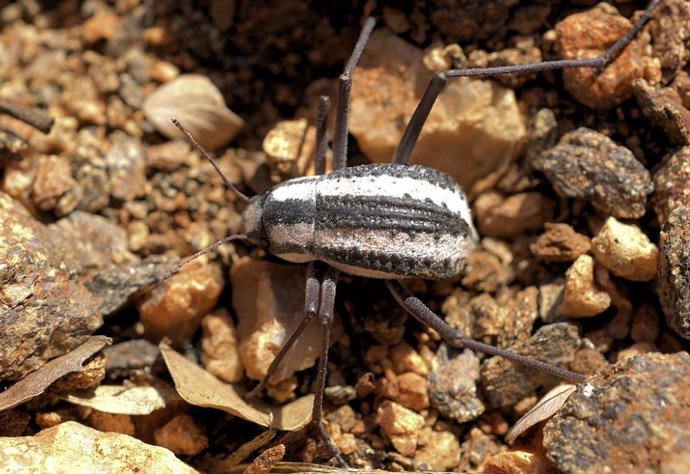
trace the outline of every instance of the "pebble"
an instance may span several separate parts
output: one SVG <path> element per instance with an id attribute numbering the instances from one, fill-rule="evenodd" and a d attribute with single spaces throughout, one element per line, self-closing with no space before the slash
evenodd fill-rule
<path id="1" fill-rule="evenodd" d="M 403 341 L 403 342 L 391 347 L 388 352 L 388 358 L 393 364 L 393 369 L 396 374 L 402 374 L 407 372 L 411 372 L 423 376 L 427 376 L 429 373 L 429 367 L 419 353 L 407 343 Z"/>
<path id="2" fill-rule="evenodd" d="M 237 315 L 240 358 L 245 368 L 247 377 L 256 380 L 263 379 L 270 364 L 284 343 L 304 317 L 304 289 L 306 274 L 304 267 L 280 264 L 252 259 L 244 259 L 234 264 L 231 271 L 232 292 L 232 303 Z M 318 324 L 310 324 L 305 330 L 299 341 L 288 354 L 281 364 L 272 380 L 276 383 L 289 378 L 297 371 L 312 367 L 321 353 L 321 330 Z M 332 340 L 337 340 L 337 335 L 332 333 Z"/>
<path id="3" fill-rule="evenodd" d="M 413 456 L 417 448 L 418 435 L 424 424 L 424 417 L 392 401 L 386 400 L 378 407 L 376 415 L 376 422 L 380 427 L 382 431 L 388 438 L 395 449 L 401 454 L 407 456 Z"/>
<path id="4" fill-rule="evenodd" d="M 86 21 L 85 21 L 81 30 L 82 36 L 82 40 L 85 46 L 90 47 L 96 46 L 100 41 L 106 41 L 112 38 L 115 32 L 120 26 L 120 17 L 114 12 L 107 10 L 102 10 L 94 15 Z"/>
<path id="5" fill-rule="evenodd" d="M 690 206 L 683 204 L 675 208 L 662 228 L 659 239 L 660 261 L 658 279 L 658 293 L 660 302 L 663 309 L 666 321 L 671 328 L 682 337 L 690 340 L 690 270 L 690 255 L 688 251 L 690 244 Z"/>
<path id="6" fill-rule="evenodd" d="M 545 230 L 534 243 L 530 245 L 531 252 L 538 258 L 543 261 L 560 263 L 565 262 L 571 262 L 575 260 L 581 255 L 588 253 L 591 247 L 590 239 L 586 236 L 575 231 L 569 224 L 561 223 L 544 223 Z"/>
<path id="7" fill-rule="evenodd" d="M 525 134 L 525 128 L 513 92 L 500 86 L 496 82 L 456 78 L 450 80 L 434 106 L 412 154 L 412 162 L 448 172 L 466 189 L 514 157 L 518 144 Z M 418 104 L 424 89 L 420 85 L 429 83 L 432 74 L 423 64 L 424 51 L 383 29 L 377 29 L 373 33 L 354 74 L 349 129 L 361 149 L 372 162 L 389 163 L 402 135 L 405 124 Z"/>
<path id="8" fill-rule="evenodd" d="M 649 303 L 644 303 L 635 309 L 631 325 L 630 335 L 632 340 L 636 342 L 653 342 L 659 337 L 659 316 L 655 308 Z"/>
<path id="9" fill-rule="evenodd" d="M 635 96 L 643 114 L 648 118 L 649 122 L 661 128 L 667 135 L 671 143 L 678 145 L 690 145 L 690 111 L 683 106 L 682 99 L 674 89 L 651 85 L 643 79 L 638 79 L 633 82 Z"/>
<path id="10" fill-rule="evenodd" d="M 208 446 L 208 439 L 205 435 L 202 430 L 190 415 L 185 414 L 181 414 L 174 417 L 164 425 L 154 431 L 154 440 L 156 444 L 165 448 L 169 449 L 176 454 L 194 456 L 200 452 Z"/>
<path id="11" fill-rule="evenodd" d="M 140 320 L 144 328 L 144 333 L 147 338 L 157 342 L 166 336 L 176 345 L 190 340 L 198 329 L 202 318 L 217 304 L 223 285 L 222 273 L 219 264 L 205 264 L 197 260 L 185 266 L 177 273 L 148 293 L 136 304 Z"/>
<path id="12" fill-rule="evenodd" d="M 419 411 L 429 407 L 429 398 L 428 391 L 429 383 L 426 377 L 423 377 L 413 372 L 406 372 L 393 378 L 384 383 L 380 393 L 382 397 L 387 398 L 403 406 L 412 410 Z"/>
<path id="13" fill-rule="evenodd" d="M 620 350 L 616 355 L 615 361 L 619 362 L 628 358 L 638 355 L 650 353 L 658 353 L 659 349 L 653 342 L 645 341 L 643 342 L 637 342 L 630 346 Z"/>
<path id="14" fill-rule="evenodd" d="M 444 472 L 451 471 L 460 462 L 460 445 L 457 436 L 453 433 L 449 431 L 436 431 L 429 427 L 426 427 L 420 432 L 418 441 L 420 446 L 414 455 L 415 462 L 421 464 L 425 464 L 428 469 L 437 472 Z"/>
<path id="15" fill-rule="evenodd" d="M 512 362 L 495 355 L 482 363 L 480 370 L 480 382 L 487 407 L 491 408 L 511 406 L 531 394 L 538 388 L 554 382 L 554 377 Z M 562 366 L 572 362 L 581 344 L 577 326 L 565 323 L 557 323 L 540 327 L 529 339 L 516 344 L 508 349 L 514 352 Z"/>
<path id="16" fill-rule="evenodd" d="M 201 342 L 201 348 L 202 352 L 201 359 L 205 369 L 223 381 L 230 383 L 240 382 L 244 376 L 244 369 L 239 356 L 237 332 L 228 312 L 224 309 L 218 309 L 204 317 L 201 322 L 202 333 Z"/>
<path id="17" fill-rule="evenodd" d="M 658 5 L 649 23 L 649 30 L 653 38 L 653 56 L 659 58 L 663 70 L 670 77 L 685 65 L 690 53 L 686 45 L 690 35 L 690 31 L 687 20 L 690 16 L 690 5 L 683 0 L 666 0 Z"/>
<path id="18" fill-rule="evenodd" d="M 671 152 L 664 156 L 653 177 L 654 181 L 654 193 L 651 199 L 654 209 L 661 224 L 665 223 L 668 219 L 670 214 L 674 209 L 690 200 L 690 146 L 686 146 Z"/>
<path id="19" fill-rule="evenodd" d="M 636 225 L 622 223 L 613 217 L 609 217 L 602 228 L 592 240 L 592 252 L 597 262 L 603 265 L 616 275 L 632 281 L 647 281 L 652 279 L 656 276 L 658 260 L 658 249 Z"/>
<path id="20" fill-rule="evenodd" d="M 690 396 L 690 356 L 684 352 L 671 355 L 652 353 L 627 359 L 610 366 L 591 378 L 570 397 L 563 407 L 544 427 L 544 446 L 559 472 L 570 473 L 631 472 L 690 472 L 690 459 L 687 455 L 687 447 L 690 442 L 690 414 L 686 402 Z"/>
<path id="21" fill-rule="evenodd" d="M 542 194 L 537 192 L 527 192 L 505 197 L 498 193 L 488 192 L 479 195 L 474 204 L 474 211 L 480 232 L 483 236 L 501 238 L 509 238 L 527 231 L 538 230 L 543 228 L 545 222 L 552 219 L 555 205 L 552 201 Z"/>
<path id="22" fill-rule="evenodd" d="M 647 197 L 653 190 L 653 184 L 649 173 L 627 148 L 615 144 L 610 138 L 596 131 L 583 127 L 564 135 L 556 146 L 539 154 L 531 163 L 533 167 L 546 175 L 558 195 L 565 198 L 573 198 L 589 201 L 596 208 L 606 214 L 619 218 L 637 218 L 643 216 L 646 210 Z"/>
<path id="23" fill-rule="evenodd" d="M 104 433 L 72 421 L 69 421 L 41 431 L 33 436 L 6 438 L 0 438 L 0 471 L 9 472 L 16 471 L 17 466 L 23 466 L 25 470 L 32 472 L 169 472 L 184 474 L 198 473 L 194 469 L 177 459 L 171 451 L 161 447 L 149 445 L 130 436 L 118 433 Z"/>
<path id="24" fill-rule="evenodd" d="M 645 64 L 643 57 L 644 46 L 638 35 L 603 72 L 593 68 L 569 68 L 562 71 L 565 88 L 580 102 L 594 109 L 609 109 L 623 102 L 632 95 L 632 80 L 645 76 Z M 577 59 L 597 57 L 628 31 L 632 25 L 628 19 L 603 7 L 597 7 L 584 12 L 573 14 L 556 24 L 555 29 L 557 36 L 556 45 L 561 59 Z"/>
<path id="25" fill-rule="evenodd" d="M 119 131 L 110 135 L 111 145 L 105 156 L 105 161 L 111 185 L 110 192 L 113 198 L 126 202 L 131 201 L 144 195 L 146 191 L 145 158 L 145 151 L 139 139 L 131 137 Z"/>
<path id="26" fill-rule="evenodd" d="M 69 160 L 65 157 L 50 155 L 52 156 L 45 156 L 38 160 L 38 165 L 32 189 L 31 197 L 35 206 L 42 211 L 49 211 L 54 209 L 58 206 L 60 201 L 68 192 L 74 188 L 75 182 L 72 177 L 71 168 Z M 76 207 L 76 202 L 71 208 L 62 208 L 62 215 L 67 214 Z"/>
<path id="27" fill-rule="evenodd" d="M 316 131 L 315 127 L 310 125 L 306 119 L 296 119 L 298 120 L 283 121 L 279 122 L 266 134 L 261 147 L 266 155 L 266 164 L 281 176 L 293 178 L 307 175 L 307 169 L 313 162 Z"/>
<path id="28" fill-rule="evenodd" d="M 560 304 L 559 311 L 560 316 L 577 318 L 594 316 L 599 314 L 606 310 L 611 304 L 611 298 L 609 294 L 598 286 L 594 279 L 594 268 L 595 264 L 593 258 L 588 255 L 581 255 L 571 266 L 566 272 L 565 279 L 565 283 L 562 300 Z"/>
<path id="29" fill-rule="evenodd" d="M 135 428 L 131 415 L 115 414 L 107 413 L 96 410 L 92 410 L 88 417 L 88 421 L 91 427 L 103 432 L 112 432 L 119 433 L 131 436 L 135 436 Z"/>
<path id="30" fill-rule="evenodd" d="M 498 453 L 490 457 L 483 465 L 484 472 L 488 474 L 550 474 L 554 472 L 554 467 L 544 452 L 537 450 L 526 450 L 516 449 Z"/>
<path id="31" fill-rule="evenodd" d="M 429 376 L 428 395 L 431 406 L 444 416 L 462 423 L 476 419 L 485 411 L 485 406 L 478 391 L 477 382 L 479 378 L 479 358 L 470 351 L 465 351 L 449 358 L 448 349 L 442 346 L 438 351 L 434 360 L 434 368 Z"/>

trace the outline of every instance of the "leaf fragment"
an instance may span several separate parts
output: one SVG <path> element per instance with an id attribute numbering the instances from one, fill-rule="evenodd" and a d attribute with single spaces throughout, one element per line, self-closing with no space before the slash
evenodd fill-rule
<path id="1" fill-rule="evenodd" d="M 524 432 L 536 424 L 549 418 L 555 414 L 561 409 L 572 393 L 577 392 L 577 386 L 572 384 L 561 384 L 551 390 L 538 401 L 536 405 L 520 418 L 507 434 L 506 439 L 507 443 L 512 443 Z"/>

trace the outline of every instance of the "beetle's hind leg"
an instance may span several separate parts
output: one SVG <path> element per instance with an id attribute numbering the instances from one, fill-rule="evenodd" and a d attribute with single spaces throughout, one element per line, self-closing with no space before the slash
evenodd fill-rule
<path id="1" fill-rule="evenodd" d="M 386 281 L 389 290 L 401 306 L 418 321 L 439 333 L 443 340 L 452 347 L 460 349 L 466 348 L 490 355 L 496 355 L 574 383 L 581 383 L 586 379 L 583 375 L 552 365 L 542 361 L 493 346 L 466 337 L 458 330 L 450 326 L 442 319 L 432 311 L 420 300 L 413 295 L 401 284 L 397 281 Z"/>
<path id="2" fill-rule="evenodd" d="M 535 63 L 496 67 L 461 69 L 453 69 L 435 73 L 406 127 L 393 157 L 393 163 L 408 164 L 417 141 L 425 123 L 437 98 L 442 91 L 449 78 L 456 77 L 490 77 L 500 75 L 512 74 L 580 67 L 603 68 L 610 64 L 632 40 L 650 18 L 660 0 L 652 0 L 639 19 L 624 36 L 619 39 L 599 57 L 584 59 L 543 61 Z"/>

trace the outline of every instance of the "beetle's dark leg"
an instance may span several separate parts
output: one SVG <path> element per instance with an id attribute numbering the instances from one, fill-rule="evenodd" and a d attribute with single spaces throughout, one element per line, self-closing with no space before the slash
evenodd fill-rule
<path id="1" fill-rule="evenodd" d="M 392 161 L 396 163 L 405 164 L 409 163 L 411 155 L 423 127 L 438 96 L 443 89 L 448 79 L 452 77 L 483 77 L 521 73 L 528 73 L 559 69 L 579 67 L 604 68 L 619 55 L 650 18 L 660 0 L 652 0 L 649 4 L 640 18 L 625 35 L 620 38 L 599 57 L 588 59 L 562 60 L 545 61 L 537 63 L 497 67 L 462 69 L 455 69 L 435 73 L 426 90 L 421 100 L 408 123 L 396 150 Z"/>
<path id="2" fill-rule="evenodd" d="M 387 286 L 394 297 L 415 319 L 433 329 L 451 346 L 455 348 L 466 348 L 491 355 L 496 355 L 575 383 L 581 383 L 586 379 L 583 375 L 543 362 L 539 360 L 495 347 L 466 337 L 459 331 L 451 327 L 401 284 L 396 281 L 386 281 Z"/>
<path id="3" fill-rule="evenodd" d="M 335 299 L 338 270 L 328 266 L 325 272 L 324 277 L 321 283 L 321 304 L 319 309 L 318 318 L 319 323 L 322 329 L 322 350 L 318 365 L 318 369 L 315 390 L 315 398 L 313 407 L 311 423 L 317 431 L 318 434 L 329 449 L 338 464 L 346 467 L 347 465 L 340 455 L 337 449 L 328 435 L 322 423 L 323 409 L 323 404 L 327 372 L 328 354 L 330 343 L 330 330 L 334 317 L 334 301 Z"/>
<path id="4" fill-rule="evenodd" d="M 352 83 L 352 73 L 359 59 L 373 29 L 376 22 L 374 18 L 369 17 L 365 22 L 351 56 L 342 73 L 339 78 L 337 97 L 336 121 L 335 125 L 333 147 L 333 170 L 347 167 L 347 146 L 348 122 L 350 99 L 350 95 Z"/>
<path id="5" fill-rule="evenodd" d="M 308 267 L 305 288 L 305 316 L 286 342 L 283 345 L 271 363 L 264 378 L 247 395 L 250 398 L 258 396 L 266 385 L 271 376 L 274 375 L 283 360 L 289 351 L 294 345 L 306 327 L 316 316 L 319 310 L 320 292 L 321 294 L 320 270 L 318 262 L 310 262 Z"/>
<path id="6" fill-rule="evenodd" d="M 328 145 L 327 128 L 328 120 L 328 116 L 330 109 L 330 100 L 328 96 L 320 96 L 317 110 L 316 121 L 316 132 L 314 158 L 314 167 L 316 175 L 320 175 L 325 174 L 326 165 L 325 164 Z"/>

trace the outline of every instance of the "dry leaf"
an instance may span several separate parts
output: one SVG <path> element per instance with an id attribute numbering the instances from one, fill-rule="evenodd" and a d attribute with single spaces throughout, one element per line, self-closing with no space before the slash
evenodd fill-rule
<path id="1" fill-rule="evenodd" d="M 152 387 L 148 386 L 136 387 L 127 387 L 111 385 L 101 385 L 95 389 L 68 394 L 61 398 L 73 404 L 92 408 L 105 413 L 129 415 L 147 415 L 158 409 L 164 408 L 172 400 L 180 397 L 172 387 Z"/>
<path id="2" fill-rule="evenodd" d="M 242 398 L 243 391 L 241 387 L 224 383 L 208 372 L 176 352 L 166 344 L 162 343 L 158 346 L 174 381 L 176 389 L 182 398 L 189 403 L 196 406 L 219 409 L 265 427 L 288 431 L 295 431 L 305 426 L 310 421 L 314 395 L 308 395 L 280 407 L 271 406 L 259 401 L 254 401 L 250 404 Z"/>
<path id="3" fill-rule="evenodd" d="M 549 418 L 560 410 L 572 393 L 577 390 L 577 386 L 570 384 L 561 384 L 551 390 L 530 410 L 525 415 L 520 418 L 506 436 L 506 442 L 511 443 L 519 436 L 528 429 L 540 422 Z"/>
<path id="4" fill-rule="evenodd" d="M 14 407 L 40 395 L 53 383 L 60 378 L 72 372 L 82 371 L 84 362 L 112 342 L 110 338 L 103 336 L 92 336 L 79 346 L 70 352 L 48 362 L 0 394 L 0 411 Z"/>
<path id="5" fill-rule="evenodd" d="M 170 139 L 183 138 L 182 134 L 171 121 L 173 117 L 177 118 L 207 151 L 218 149 L 232 140 L 243 125 L 243 120 L 227 108 L 221 93 L 206 76 L 190 74 L 180 76 L 174 80 L 162 85 L 147 98 L 143 105 L 143 110 L 146 116 L 155 126 L 158 131 Z"/>

